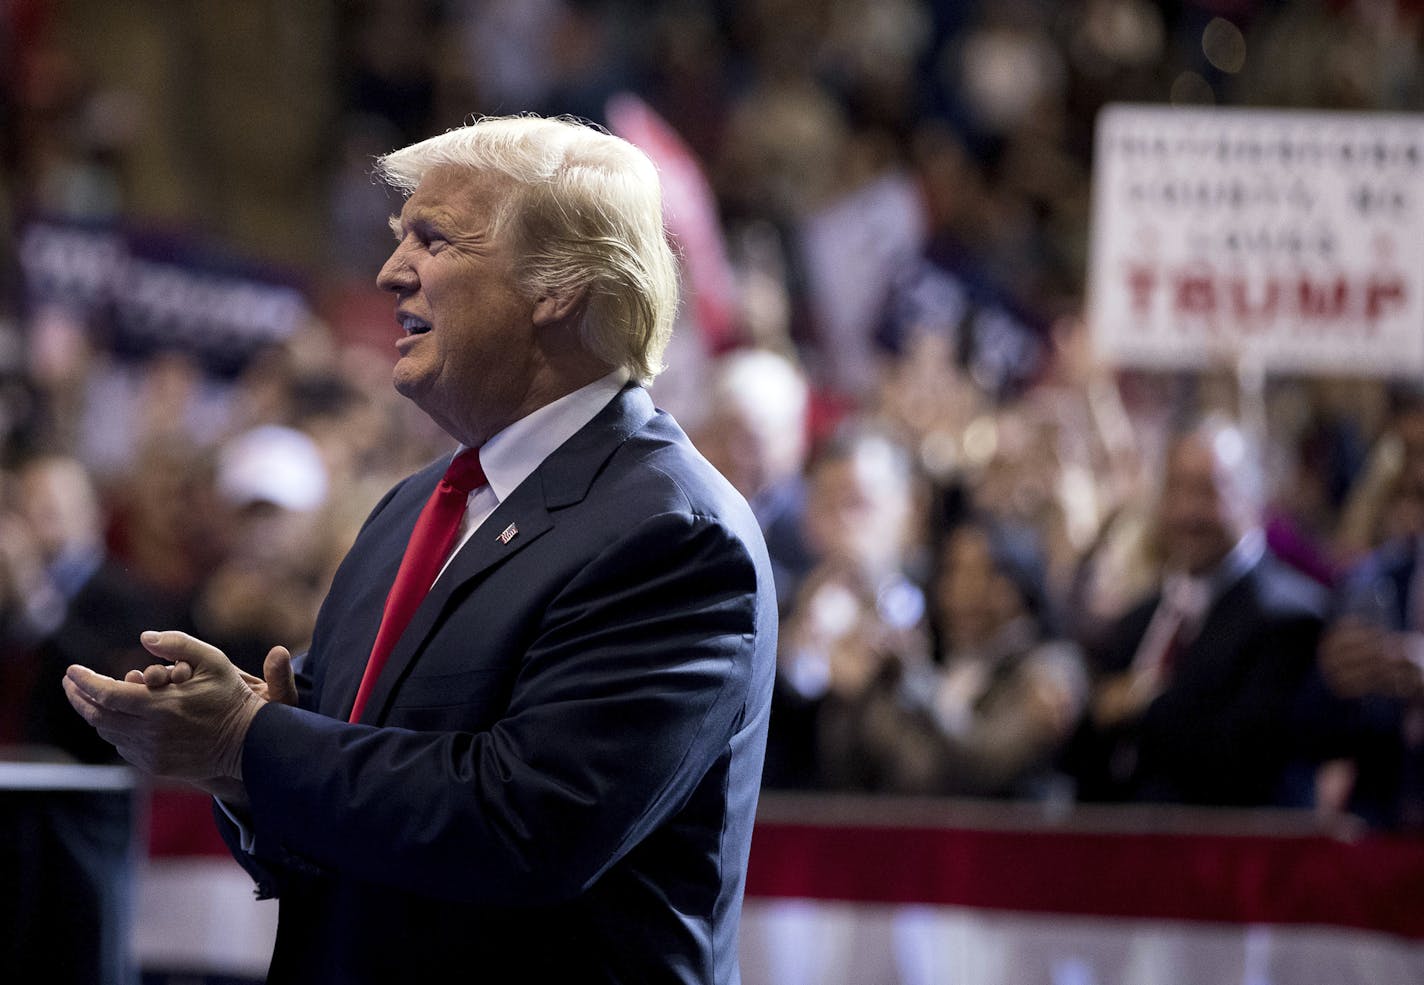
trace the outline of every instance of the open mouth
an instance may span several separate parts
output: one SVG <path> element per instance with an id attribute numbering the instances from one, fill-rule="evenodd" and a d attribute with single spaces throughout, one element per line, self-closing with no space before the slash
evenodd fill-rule
<path id="1" fill-rule="evenodd" d="M 399 318 L 400 324 L 408 336 L 425 334 L 430 331 L 431 325 L 427 322 L 417 317 L 409 315 L 404 315 Z"/>

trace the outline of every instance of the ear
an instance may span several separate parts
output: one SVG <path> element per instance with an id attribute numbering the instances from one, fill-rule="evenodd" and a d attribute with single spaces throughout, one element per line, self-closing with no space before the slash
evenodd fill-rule
<path id="1" fill-rule="evenodd" d="M 536 327 L 544 327 L 554 325 L 576 319 L 581 312 L 586 298 L 586 290 L 581 287 L 563 294 L 542 296 L 536 299 L 533 310 L 533 322 Z"/>

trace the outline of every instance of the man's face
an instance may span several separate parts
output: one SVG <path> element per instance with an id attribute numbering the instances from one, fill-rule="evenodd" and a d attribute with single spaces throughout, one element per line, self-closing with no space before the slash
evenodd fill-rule
<path id="1" fill-rule="evenodd" d="M 64 550 L 72 547 L 93 548 L 100 542 L 100 522 L 97 505 L 87 478 L 78 464 L 69 460 L 48 459 L 32 463 L 20 472 L 17 485 L 19 511 L 28 523 L 46 562 L 54 561 Z"/>
<path id="2" fill-rule="evenodd" d="M 1011 581 L 1000 572 L 994 560 L 988 537 L 982 530 L 963 526 L 952 534 L 944 549 L 944 568 L 937 584 L 937 599 L 952 645 L 959 647 L 970 647 L 983 644 L 1023 611 L 1022 599 Z"/>
<path id="3" fill-rule="evenodd" d="M 1169 566 L 1197 574 L 1208 571 L 1223 559 L 1245 532 L 1247 504 L 1232 501 L 1232 485 L 1219 459 L 1204 438 L 1193 435 L 1178 441 L 1169 457 L 1160 510 L 1161 534 Z"/>
<path id="4" fill-rule="evenodd" d="M 392 374 L 396 390 L 414 402 L 443 428 L 466 444 L 478 445 L 518 417 L 539 369 L 533 322 L 534 301 L 517 291 L 514 270 L 516 258 L 507 227 L 496 238 L 493 227 L 498 207 L 512 191 L 512 181 L 500 175 L 439 166 L 424 177 L 392 225 L 400 243 L 377 277 L 378 286 L 397 295 L 397 318 L 406 334 L 395 343 L 400 356 Z"/>
<path id="5" fill-rule="evenodd" d="M 897 479 L 885 477 L 884 464 L 874 453 L 861 450 L 845 458 L 821 463 L 812 473 L 808 491 L 806 533 L 817 554 L 838 564 L 878 577 L 897 566 L 908 531 L 912 508 L 909 494 Z"/>
<path id="6" fill-rule="evenodd" d="M 798 425 L 788 426 L 784 422 L 730 398 L 725 405 L 717 409 L 706 423 L 699 447 L 719 471 L 747 498 L 752 498 L 774 485 L 800 473 L 804 458 L 804 443 Z"/>

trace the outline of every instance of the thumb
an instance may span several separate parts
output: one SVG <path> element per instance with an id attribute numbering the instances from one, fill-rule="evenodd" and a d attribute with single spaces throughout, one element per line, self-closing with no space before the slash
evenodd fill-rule
<path id="1" fill-rule="evenodd" d="M 274 646 L 269 652 L 264 661 L 263 672 L 267 687 L 267 700 L 293 706 L 298 705 L 298 694 L 292 664 L 291 652 L 283 646 Z"/>
<path id="2" fill-rule="evenodd" d="M 180 660 L 188 662 L 194 672 L 204 669 L 212 669 L 232 665 L 224 653 L 212 645 L 180 631 L 146 631 L 140 635 L 140 642 L 150 653 L 176 664 Z"/>

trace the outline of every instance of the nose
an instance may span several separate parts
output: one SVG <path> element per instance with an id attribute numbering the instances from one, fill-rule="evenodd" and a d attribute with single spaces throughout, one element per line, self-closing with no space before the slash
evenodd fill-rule
<path id="1" fill-rule="evenodd" d="M 415 272 L 406 257 L 405 243 L 400 243 L 394 250 L 377 275 L 376 282 L 379 289 L 400 293 L 412 290 L 417 286 L 418 282 Z"/>

